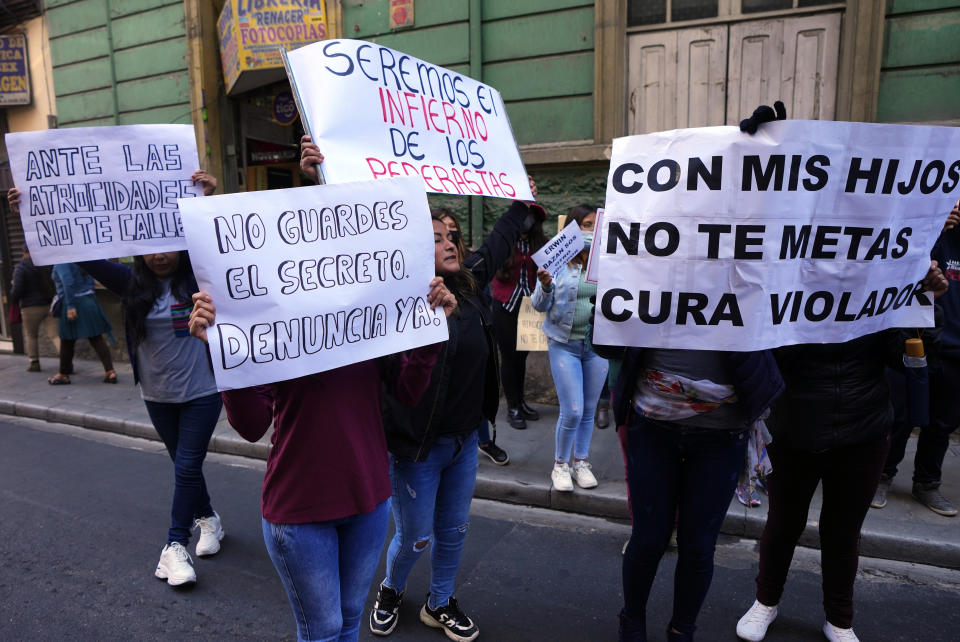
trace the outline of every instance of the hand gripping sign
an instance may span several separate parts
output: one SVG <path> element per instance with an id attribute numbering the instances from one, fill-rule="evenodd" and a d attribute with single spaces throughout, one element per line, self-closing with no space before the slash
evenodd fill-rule
<path id="1" fill-rule="evenodd" d="M 841 342 L 889 327 L 932 327 L 932 298 L 921 290 L 931 250 L 960 189 L 960 130 L 955 128 L 798 121 L 781 121 L 764 125 L 754 137 L 729 126 L 680 130 L 614 140 L 604 216 L 594 337 L 598 344 L 746 351 L 800 343 Z"/>
<path id="2" fill-rule="evenodd" d="M 533 201 L 532 194 L 500 92 L 471 78 L 371 42 L 345 39 L 319 42 L 285 53 L 286 67 L 305 128 L 326 158 L 320 169 L 325 183 L 335 183 L 402 176 L 420 176 L 428 192 L 488 196 Z"/>

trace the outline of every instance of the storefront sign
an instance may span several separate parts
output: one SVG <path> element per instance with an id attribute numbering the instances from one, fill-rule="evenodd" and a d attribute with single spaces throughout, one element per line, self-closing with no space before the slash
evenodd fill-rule
<path id="1" fill-rule="evenodd" d="M 0 35 L 0 106 L 29 105 L 31 101 L 29 78 L 29 70 L 27 64 L 27 45 L 25 36 L 18 34 Z"/>
<path id="2" fill-rule="evenodd" d="M 281 79 L 283 75 L 283 62 L 279 51 L 326 39 L 327 27 L 323 0 L 227 0 L 218 20 L 222 68 L 228 93 L 235 94 Z"/>
<path id="3" fill-rule="evenodd" d="M 414 26 L 414 0 L 390 0 L 390 14 L 389 18 L 390 22 L 390 29 L 396 29 Z"/>
<path id="4" fill-rule="evenodd" d="M 298 114 L 294 98 L 291 92 L 287 91 L 282 91 L 275 95 L 272 105 L 272 112 L 274 120 L 279 124 L 284 126 L 288 126 L 292 124 L 297 120 Z"/>

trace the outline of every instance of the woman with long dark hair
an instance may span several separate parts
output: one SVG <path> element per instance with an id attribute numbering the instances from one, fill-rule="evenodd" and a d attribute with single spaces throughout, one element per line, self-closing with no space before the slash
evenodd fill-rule
<path id="1" fill-rule="evenodd" d="M 448 318 L 449 337 L 431 374 L 429 385 L 420 402 L 413 408 L 403 407 L 390 395 L 384 395 L 384 416 L 388 447 L 391 454 L 392 508 L 396 530 L 387 550 L 386 573 L 369 618 L 370 631 L 379 636 L 390 635 L 397 625 L 399 609 L 413 565 L 430 548 L 430 588 L 418 618 L 429 627 L 443 629 L 448 638 L 462 642 L 476 639 L 480 630 L 460 606 L 453 592 L 468 528 L 470 507 L 478 464 L 478 427 L 484 418 L 494 420 L 499 400 L 496 353 L 488 310 L 479 294 L 492 278 L 494 267 L 503 263 L 520 235 L 545 218 L 545 212 L 538 206 L 516 201 L 500 218 L 483 244 L 461 263 L 456 244 L 457 235 L 446 227 L 443 216 L 434 216 L 435 268 L 457 299 L 458 310 Z"/>
<path id="2" fill-rule="evenodd" d="M 500 351 L 501 363 L 500 371 L 503 389 L 508 406 L 508 422 L 514 429 L 526 429 L 526 421 L 539 420 L 539 413 L 527 404 L 524 395 L 527 351 L 517 350 L 517 328 L 522 298 L 532 296 L 536 283 L 537 266 L 531 258 L 546 242 L 541 221 L 536 221 L 531 228 L 520 235 L 514 242 L 507 257 L 500 263 L 492 282 L 492 316 L 494 333 Z"/>
<path id="3" fill-rule="evenodd" d="M 209 442 L 222 408 L 206 346 L 189 333 L 188 320 L 192 305 L 192 295 L 199 289 L 186 251 L 136 255 L 132 267 L 103 260 L 77 264 L 109 289 L 122 297 L 127 347 L 134 375 L 151 420 L 174 463 L 174 490 L 168 536 L 154 574 L 172 586 L 196 582 L 196 573 L 187 549 L 192 529 L 199 527 L 200 533 L 195 552 L 198 557 L 217 554 L 224 533 L 219 516 L 212 507 L 202 470 Z M 216 189 L 216 179 L 203 170 L 194 173 L 193 180 L 201 185 L 206 196 Z"/>
<path id="4" fill-rule="evenodd" d="M 595 353 L 586 337 L 593 305 L 590 299 L 596 295 L 596 285 L 586 281 L 586 268 L 596 217 L 596 208 L 581 204 L 570 209 L 565 225 L 579 225 L 585 248 L 573 259 L 560 269 L 555 280 L 545 268 L 537 271 L 538 284 L 530 302 L 536 310 L 548 313 L 542 328 L 548 339 L 549 361 L 558 396 L 560 411 L 556 428 L 555 462 L 551 476 L 555 490 L 568 492 L 574 490 L 573 480 L 583 489 L 595 488 L 598 483 L 587 460 L 594 427 L 594 416 L 608 370 L 607 361 Z"/>

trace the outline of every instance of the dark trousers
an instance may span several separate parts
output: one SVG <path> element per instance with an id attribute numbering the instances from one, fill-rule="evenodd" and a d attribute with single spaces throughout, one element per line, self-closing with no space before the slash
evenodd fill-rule
<path id="1" fill-rule="evenodd" d="M 60 360 L 59 373 L 64 374 L 72 373 L 73 368 L 73 361 L 76 339 L 61 339 L 60 352 Z M 110 352 L 103 335 L 98 335 L 93 337 L 88 338 L 91 346 L 97 355 L 106 371 L 113 370 L 112 358 Z"/>
<path id="2" fill-rule="evenodd" d="M 839 628 L 851 628 L 853 617 L 853 593 L 858 564 L 860 530 L 877 486 L 890 441 L 889 434 L 861 444 L 838 447 L 817 454 L 792 449 L 775 440 L 766 447 L 774 471 L 767 478 L 769 510 L 760 545 L 759 571 L 757 578 L 757 599 L 764 605 L 773 606 L 779 603 L 797 542 L 806 525 L 810 502 L 818 485 L 822 483 L 822 505 L 819 521 L 824 612 L 828 621 Z"/>
<path id="3" fill-rule="evenodd" d="M 744 461 L 748 436 L 746 431 L 733 432 L 723 430 L 692 432 L 670 424 L 649 421 L 635 416 L 626 428 L 627 480 L 634 527 L 623 560 L 622 579 L 625 605 L 621 614 L 620 641 L 646 641 L 646 606 L 659 563 L 667 547 L 675 522 L 678 536 L 678 556 L 674 580 L 674 597 L 670 639 L 691 640 L 694 632 L 696 619 L 712 580 L 715 545 Z"/>
<path id="4" fill-rule="evenodd" d="M 206 487 L 202 469 L 209 442 L 221 412 L 222 402 L 220 394 L 216 393 L 182 403 L 165 403 L 144 401 L 152 423 L 165 445 L 174 464 L 175 482 L 168 543 L 177 542 L 187 545 L 194 519 L 210 516 L 214 513 Z"/>
<path id="5" fill-rule="evenodd" d="M 931 360 L 929 367 L 930 391 L 930 424 L 921 427 L 914 459 L 913 482 L 920 484 L 939 484 L 942 476 L 942 466 L 949 443 L 950 434 L 960 425 L 960 399 L 955 390 L 956 383 L 960 381 L 960 363 L 952 360 Z M 907 418 L 907 407 L 904 375 L 888 368 L 887 375 L 895 416 L 895 421 L 890 449 L 883 471 L 883 477 L 891 481 L 896 476 L 898 467 L 904 458 L 906 445 L 913 428 Z"/>
<path id="6" fill-rule="evenodd" d="M 516 408 L 524 398 L 524 383 L 528 351 L 516 351 L 517 335 L 517 328 L 520 305 L 512 312 L 508 312 L 500 301 L 494 301 L 492 305 L 492 314 L 493 328 L 501 356 L 501 378 L 505 397 L 510 408 Z"/>

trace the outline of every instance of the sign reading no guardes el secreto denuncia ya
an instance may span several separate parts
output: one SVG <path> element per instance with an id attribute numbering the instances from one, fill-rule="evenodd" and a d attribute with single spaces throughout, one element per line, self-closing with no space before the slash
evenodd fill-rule
<path id="1" fill-rule="evenodd" d="M 430 281 L 435 277 L 432 227 L 429 206 L 421 183 L 416 177 L 239 193 L 180 201 L 191 260 L 200 288 L 210 293 L 217 308 L 216 324 L 207 330 L 215 377 L 220 391 L 295 378 L 447 340 L 447 325 L 442 308 L 431 309 L 427 301 Z"/>
<path id="2" fill-rule="evenodd" d="M 335 183 L 404 176 L 420 176 L 428 192 L 533 200 L 528 180 L 502 98 L 498 90 L 461 74 L 371 42 L 345 39 L 324 41 L 286 52 L 287 70 L 305 128 L 326 158 L 321 167 L 325 182 Z"/>
<path id="3" fill-rule="evenodd" d="M 842 342 L 890 327 L 920 328 L 933 326 L 932 297 L 921 290 L 933 246 L 960 191 L 960 132 L 959 128 L 786 120 L 763 125 L 753 137 L 733 127 L 686 129 L 616 139 L 613 144 L 600 251 L 595 341 L 601 344 L 741 351 L 764 349 L 789 344 Z"/>

